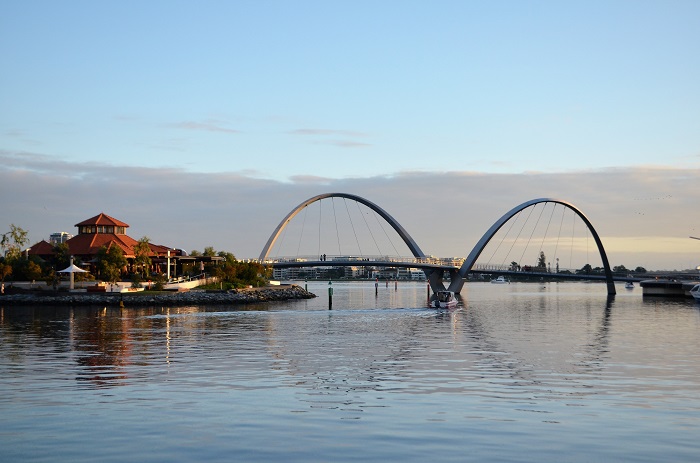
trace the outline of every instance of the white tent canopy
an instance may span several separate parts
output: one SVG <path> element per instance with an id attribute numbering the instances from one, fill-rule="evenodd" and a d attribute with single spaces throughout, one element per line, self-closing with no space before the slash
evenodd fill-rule
<path id="1" fill-rule="evenodd" d="M 78 267 L 71 262 L 71 265 L 65 269 L 58 271 L 58 273 L 86 273 L 87 271 Z"/>
<path id="2" fill-rule="evenodd" d="M 69 273 L 70 277 L 70 284 L 69 289 L 72 291 L 74 288 L 74 273 L 87 273 L 87 271 L 78 267 L 74 265 L 73 261 L 73 257 L 71 255 L 70 262 L 70 266 L 65 269 L 58 271 L 58 273 Z"/>

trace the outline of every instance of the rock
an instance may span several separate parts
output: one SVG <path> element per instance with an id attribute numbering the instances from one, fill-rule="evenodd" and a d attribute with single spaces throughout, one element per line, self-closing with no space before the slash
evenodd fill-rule
<path id="1" fill-rule="evenodd" d="M 27 305 L 60 305 L 83 306 L 119 306 L 122 302 L 125 307 L 134 306 L 162 306 L 233 304 L 243 304 L 255 302 L 266 302 L 315 298 L 315 294 L 311 293 L 296 285 L 237 290 L 213 292 L 192 290 L 188 292 L 170 293 L 165 293 L 154 295 L 144 295 L 137 293 L 80 293 L 43 295 L 39 293 L 25 293 L 0 296 L 0 306 Z"/>

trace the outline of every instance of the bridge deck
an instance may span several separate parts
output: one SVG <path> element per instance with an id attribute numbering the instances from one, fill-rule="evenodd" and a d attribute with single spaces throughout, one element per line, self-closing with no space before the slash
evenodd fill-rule
<path id="1" fill-rule="evenodd" d="M 586 274 L 564 273 L 538 272 L 513 271 L 505 270 L 491 270 L 487 271 L 483 270 L 473 270 L 469 273 L 478 274 L 488 274 L 510 276 L 518 276 L 537 277 L 551 279 L 590 280 L 605 281 L 607 277 L 603 274 Z M 632 282 L 638 282 L 646 280 L 650 277 L 643 278 L 625 276 L 621 275 L 617 276 L 613 275 L 613 280 L 617 281 Z"/>
<path id="2" fill-rule="evenodd" d="M 426 270 L 431 269 L 454 270 L 458 270 L 458 267 L 426 262 L 407 261 L 401 262 L 397 261 L 361 260 L 306 260 L 304 261 L 294 261 L 272 262 L 266 263 L 276 268 L 329 267 L 386 267 L 413 268 Z M 552 273 L 550 272 L 536 272 L 518 271 L 495 269 L 485 269 L 472 269 L 469 273 L 476 274 L 485 274 L 553 279 L 584 280 L 605 281 L 607 277 L 603 274 Z M 639 282 L 647 279 L 650 277 L 632 277 L 624 275 L 613 275 L 613 280 L 617 281 L 632 282 Z"/>
<path id="3" fill-rule="evenodd" d="M 394 267 L 407 268 L 430 269 L 457 270 L 458 267 L 426 262 L 408 262 L 368 260 L 364 261 L 354 260 L 334 260 L 330 261 L 316 260 L 310 261 L 295 261 L 273 262 L 266 263 L 271 265 L 275 268 L 289 268 L 312 267 Z"/>

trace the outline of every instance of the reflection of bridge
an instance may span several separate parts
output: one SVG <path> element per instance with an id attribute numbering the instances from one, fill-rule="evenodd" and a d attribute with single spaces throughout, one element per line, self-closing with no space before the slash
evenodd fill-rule
<path id="1" fill-rule="evenodd" d="M 305 267 L 331 267 L 364 266 L 417 268 L 423 270 L 434 292 L 445 289 L 443 278 L 446 271 L 449 275 L 450 284 L 446 289 L 459 293 L 463 286 L 465 277 L 470 273 L 486 273 L 475 268 L 476 261 L 486 246 L 501 228 L 511 219 L 524 210 L 542 203 L 555 203 L 571 210 L 584 222 L 595 242 L 603 264 L 604 273 L 600 275 L 588 275 L 574 274 L 571 278 L 581 279 L 606 280 L 608 293 L 612 296 L 616 292 L 612 272 L 600 238 L 590 222 L 584 214 L 570 203 L 560 200 L 548 198 L 535 199 L 521 204 L 510 210 L 492 225 L 475 246 L 460 267 L 444 265 L 425 255 L 418 245 L 408 233 L 391 215 L 375 204 L 360 196 L 343 193 L 328 193 L 313 197 L 303 202 L 295 208 L 281 221 L 268 240 L 260 255 L 260 262 L 272 264 L 276 268 Z M 339 198 L 348 199 L 367 206 L 384 219 L 398 234 L 415 257 L 406 259 L 389 259 L 385 257 L 369 258 L 339 258 L 328 260 L 327 257 L 311 260 L 298 259 L 274 261 L 269 259 L 270 251 L 280 235 L 295 216 L 309 205 L 327 198 Z M 530 272 L 503 270 L 495 270 L 490 273 L 544 276 L 560 278 L 570 277 L 566 273 Z"/>

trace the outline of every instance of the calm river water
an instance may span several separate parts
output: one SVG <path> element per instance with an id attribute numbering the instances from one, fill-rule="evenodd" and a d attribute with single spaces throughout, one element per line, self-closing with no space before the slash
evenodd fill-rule
<path id="1" fill-rule="evenodd" d="M 380 284 L 376 295 L 374 283 L 334 283 L 333 310 L 328 310 L 327 282 L 308 283 L 318 299 L 237 307 L 205 307 L 130 309 L 11 307 L 0 308 L 0 462 L 76 462 L 305 461 L 649 461 L 700 461 L 700 306 L 692 300 L 643 299 L 640 287 L 630 291 L 620 286 L 618 296 L 608 302 L 604 284 L 567 283 L 494 285 L 486 283 L 466 284 L 457 310 L 437 311 L 426 308 L 426 283 Z"/>

